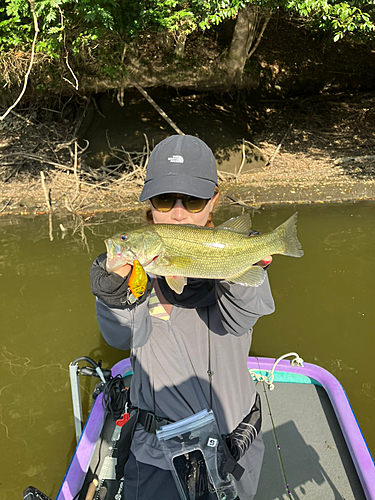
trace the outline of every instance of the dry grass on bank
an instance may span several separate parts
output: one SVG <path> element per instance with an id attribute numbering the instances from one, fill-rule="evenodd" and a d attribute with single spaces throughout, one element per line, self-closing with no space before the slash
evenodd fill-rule
<path id="1" fill-rule="evenodd" d="M 143 150 L 137 151 L 128 151 L 123 147 L 112 147 L 108 140 L 108 149 L 109 153 L 106 157 L 106 164 L 95 168 L 86 163 L 84 154 L 89 144 L 79 145 L 74 129 L 68 124 L 53 122 L 47 124 L 35 122 L 31 116 L 27 118 L 13 111 L 0 125 L 0 213 L 43 213 L 55 210 L 76 213 L 94 210 L 112 210 L 128 206 L 136 202 L 146 174 L 146 167 L 150 151 L 149 141 L 145 133 Z M 224 181 L 234 178 L 233 174 L 227 174 L 223 172 L 218 175 Z"/>
<path id="2" fill-rule="evenodd" d="M 110 165 L 93 168 L 86 164 L 85 159 L 86 146 L 79 145 L 73 129 L 69 125 L 53 122 L 47 125 L 35 122 L 16 113 L 12 113 L 8 119 L 0 124 L 0 181 L 2 204 L 0 212 L 8 212 L 17 207 L 24 207 L 25 211 L 32 208 L 37 212 L 45 212 L 56 208 L 72 212 L 83 211 L 94 204 L 101 205 L 103 197 L 120 204 L 124 202 L 122 193 L 139 189 L 145 177 L 145 166 L 150 152 L 147 137 L 142 151 L 129 152 L 122 148 L 109 148 L 112 161 Z"/>
<path id="3" fill-rule="evenodd" d="M 219 173 L 220 184 L 225 202 L 246 205 L 259 205 L 263 203 L 303 203 L 366 199 L 375 199 L 375 97 L 371 94 L 351 97 L 345 96 L 310 101 L 296 109 L 296 102 L 281 102 L 280 106 L 270 105 L 264 129 L 255 139 L 259 150 L 268 161 L 264 168 L 240 176 L 223 172 Z M 96 168 L 91 167 L 85 162 L 86 145 L 77 143 L 76 130 L 69 122 L 38 122 L 32 112 L 24 115 L 13 112 L 0 125 L 0 214 L 60 212 L 80 213 L 126 209 L 136 207 L 139 194 L 145 178 L 147 160 L 150 153 L 149 138 L 144 134 L 144 146 L 138 151 L 128 151 L 123 147 L 113 147 L 108 143 L 110 161 Z"/>

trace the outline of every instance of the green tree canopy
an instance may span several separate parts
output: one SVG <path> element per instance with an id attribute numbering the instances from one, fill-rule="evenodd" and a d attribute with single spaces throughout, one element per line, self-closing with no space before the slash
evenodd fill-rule
<path id="1" fill-rule="evenodd" d="M 366 3 L 356 0 L 339 1 L 335 0 L 137 0 L 54 0 L 5 0 L 0 8 L 0 64 L 5 64 L 7 56 L 14 58 L 14 54 L 26 54 L 30 49 L 34 35 L 34 22 L 36 17 L 39 29 L 35 50 L 54 61 L 78 58 L 76 66 L 80 66 L 80 57 L 92 58 L 107 75 L 113 70 L 120 58 L 119 54 L 124 54 L 129 46 L 144 36 L 158 37 L 162 34 L 168 34 L 172 40 L 185 42 L 186 38 L 194 32 L 202 33 L 228 19 L 236 19 L 239 12 L 253 7 L 268 15 L 280 8 L 296 12 L 309 26 L 329 32 L 335 42 L 347 36 L 358 39 L 367 39 L 375 36 L 375 0 Z M 2 74 L 0 78 L 4 85 L 12 83 Z"/>
<path id="2" fill-rule="evenodd" d="M 31 42 L 30 37 L 33 25 L 32 20 L 31 3 L 33 3 L 41 32 L 38 46 L 44 49 L 49 46 L 52 55 L 62 40 L 62 33 L 65 28 L 67 34 L 83 33 L 87 36 L 97 37 L 108 31 L 116 33 L 128 40 L 148 31 L 166 30 L 172 34 L 183 30 L 187 35 L 196 30 L 205 30 L 217 25 L 226 19 L 236 17 L 239 10 L 251 4 L 256 5 L 263 9 L 276 9 L 280 7 L 297 12 L 307 21 L 322 29 L 331 31 L 335 40 L 342 38 L 347 34 L 374 35 L 375 29 L 375 0 L 371 0 L 365 3 L 357 0 L 340 1 L 330 0 L 253 0 L 142 0 L 79 0 L 6 0 L 0 10 L 0 45 L 5 49 L 14 46 L 26 45 Z"/>
<path id="3" fill-rule="evenodd" d="M 302 1 L 294 0 L 289 0 L 285 6 L 287 9 L 294 10 L 313 25 L 319 28 L 332 33 L 333 40 L 337 41 L 347 35 L 359 37 L 373 37 L 375 33 L 375 1 L 371 0 L 366 3 L 354 0 L 345 1 L 309 0 Z"/>

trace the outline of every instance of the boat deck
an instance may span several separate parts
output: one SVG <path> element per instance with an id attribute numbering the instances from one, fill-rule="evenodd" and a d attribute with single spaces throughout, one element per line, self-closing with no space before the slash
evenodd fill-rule
<path id="1" fill-rule="evenodd" d="M 373 461 L 341 385 L 328 371 L 306 362 L 302 368 L 294 366 L 284 360 L 277 360 L 277 371 L 274 370 L 276 360 L 269 358 L 250 358 L 248 360 L 248 368 L 270 381 L 269 375 L 274 376 L 275 389 L 271 392 L 264 381 L 256 385 L 262 401 L 263 426 L 262 426 L 265 452 L 258 490 L 254 500 L 331 500 L 366 500 L 375 499 L 375 469 Z M 99 485 L 90 497 L 94 500 L 121 498 L 122 481 L 115 481 L 114 468 L 116 460 L 113 455 L 117 445 L 118 434 L 112 417 L 105 418 L 100 395 L 96 400 L 59 492 L 56 500 L 85 500 L 89 489 L 93 486 L 94 475 L 98 477 Z M 112 368 L 112 374 L 131 378 L 130 361 L 126 358 Z"/>
<path id="2" fill-rule="evenodd" d="M 310 500 L 350 499 L 361 500 L 366 498 L 336 417 L 327 394 L 322 387 L 312 384 L 275 383 L 275 388 L 272 392 L 262 383 L 257 386 L 262 402 L 263 423 L 262 427 L 265 446 L 265 453 L 259 486 L 255 500 L 281 500 L 293 498 L 295 500 L 306 498 Z"/>

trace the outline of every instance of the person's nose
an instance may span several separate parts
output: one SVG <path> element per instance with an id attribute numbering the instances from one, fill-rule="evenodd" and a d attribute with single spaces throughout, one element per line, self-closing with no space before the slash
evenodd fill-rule
<path id="1" fill-rule="evenodd" d="M 177 199 L 175 204 L 172 210 L 171 219 L 178 221 L 176 222 L 181 222 L 187 218 L 187 212 L 182 203 L 182 199 Z"/>

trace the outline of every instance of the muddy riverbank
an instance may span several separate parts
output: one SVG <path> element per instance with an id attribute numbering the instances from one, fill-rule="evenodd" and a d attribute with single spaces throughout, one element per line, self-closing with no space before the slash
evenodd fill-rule
<path id="1" fill-rule="evenodd" d="M 301 204 L 375 200 L 375 181 L 351 178 L 337 169 L 316 160 L 313 168 L 304 163 L 302 158 L 295 158 L 299 166 L 293 171 L 290 166 L 284 168 L 277 162 L 267 170 L 253 174 L 244 174 L 237 180 L 220 182 L 221 193 L 221 203 L 258 207 L 265 204 L 281 204 L 290 203 Z M 43 214 L 50 211 L 54 213 L 75 213 L 86 214 L 107 211 L 127 210 L 142 205 L 137 201 L 141 188 L 132 184 L 119 188 L 110 184 L 99 188 L 80 183 L 78 188 L 71 175 L 55 171 L 45 182 L 48 190 L 51 208 L 47 203 L 41 180 L 37 178 L 11 182 L 1 186 L 0 215 L 14 215 Z"/>
<path id="2" fill-rule="evenodd" d="M 232 103 L 219 97 L 203 95 L 179 97 L 158 101 L 167 112 L 187 134 L 197 135 L 209 144 L 217 158 L 223 203 L 256 206 L 273 203 L 316 203 L 375 200 L 375 98 L 373 94 L 342 94 L 338 95 L 320 95 L 303 101 L 294 99 L 264 102 L 256 109 L 246 103 Z M 51 121 L 47 111 L 43 114 L 18 113 L 0 125 L 0 215 L 76 212 L 82 214 L 103 211 L 114 211 L 137 207 L 148 155 L 154 144 L 175 131 L 143 100 L 129 99 L 128 106 L 117 110 L 107 109 L 107 115 L 99 110 L 95 117 L 81 121 L 79 132 L 76 121 Z"/>

